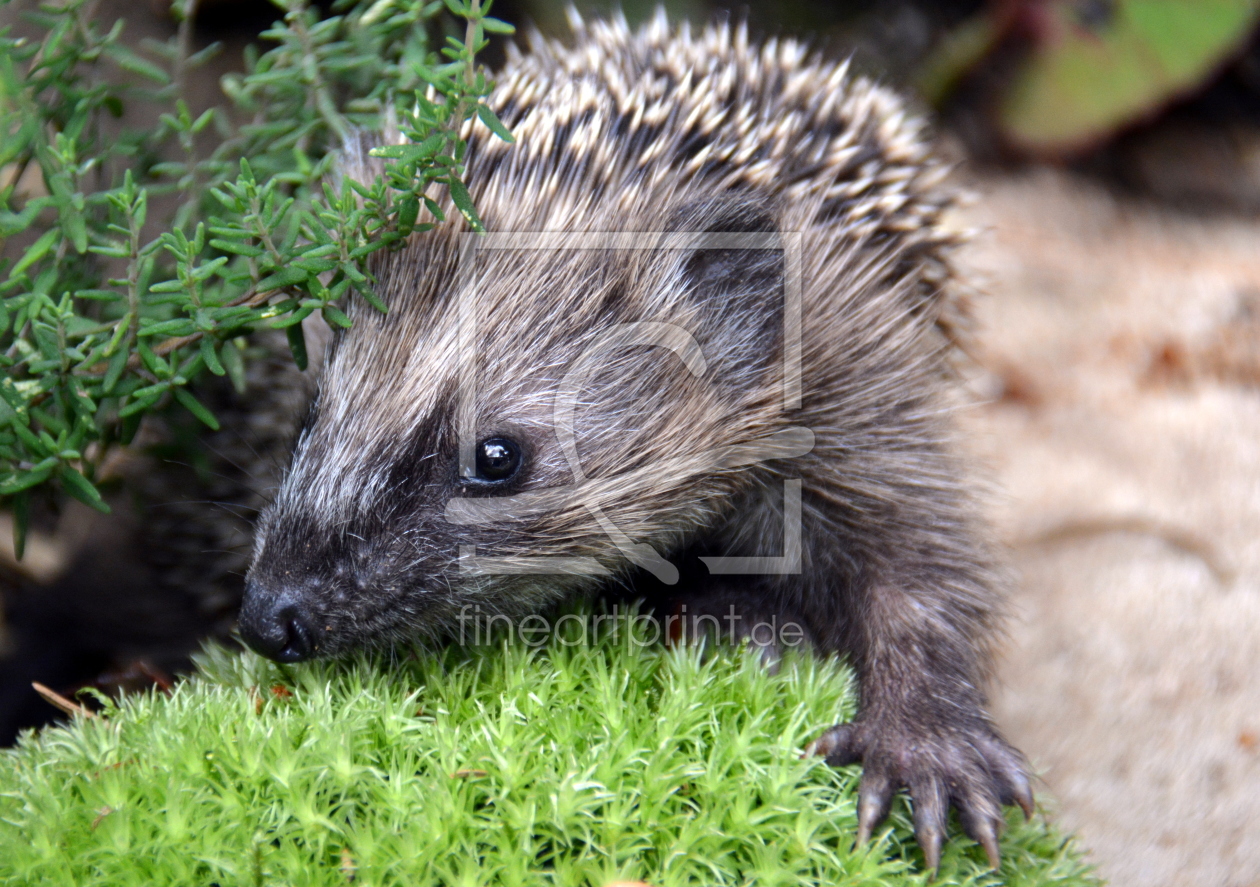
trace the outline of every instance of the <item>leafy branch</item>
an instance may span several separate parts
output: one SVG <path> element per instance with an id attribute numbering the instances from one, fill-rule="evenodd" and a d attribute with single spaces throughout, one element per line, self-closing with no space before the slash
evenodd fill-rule
<path id="1" fill-rule="evenodd" d="M 260 36 L 273 47 L 248 53 L 245 71 L 223 79 L 224 104 L 194 113 L 186 92 L 189 75 L 217 51 L 217 45 L 193 52 L 192 29 L 198 0 L 175 0 L 172 9 L 179 31 L 170 41 L 129 46 L 121 20 L 103 28 L 91 0 L 63 0 L 24 11 L 40 38 L 27 40 L 0 30 L 0 455 L 0 500 L 13 509 L 20 553 L 31 496 L 48 488 L 108 511 L 97 485 L 107 451 L 132 439 L 143 417 L 177 404 L 214 429 L 219 422 L 193 392 L 205 372 L 245 385 L 243 337 L 259 327 L 284 328 L 298 365 L 307 363 L 301 322 L 316 311 L 332 326 L 348 327 L 343 300 L 357 297 L 384 311 L 366 260 L 445 220 L 439 201 L 444 191 L 475 231 L 481 227 L 463 178 L 463 125 L 474 116 L 500 138 L 512 139 L 485 101 L 493 85 L 476 63 L 491 34 L 512 33 L 480 0 L 339 0 L 326 18 L 302 0 L 274 0 L 284 17 Z M 354 130 L 380 130 L 396 112 L 402 142 L 373 151 L 385 161 L 384 175 L 364 184 L 332 175 L 337 150 Z M 127 107 L 140 102 L 164 109 L 152 128 L 128 127 Z M 463 23 L 463 38 L 447 36 L 438 53 L 429 48 L 451 16 Z M 157 220 L 150 208 L 172 206 Z"/>

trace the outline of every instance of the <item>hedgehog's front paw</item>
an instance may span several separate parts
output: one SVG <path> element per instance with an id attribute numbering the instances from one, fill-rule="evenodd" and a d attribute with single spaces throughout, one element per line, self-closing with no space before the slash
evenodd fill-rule
<path id="1" fill-rule="evenodd" d="M 993 869 L 999 866 L 998 836 L 1005 822 L 1000 809 L 1003 804 L 1018 804 L 1028 818 L 1033 812 L 1033 798 L 1023 756 L 979 718 L 974 726 L 927 730 L 909 723 L 860 718 L 853 723 L 834 726 L 807 747 L 806 754 L 823 755 L 829 765 L 838 766 L 861 762 L 864 770 L 859 787 L 857 844 L 865 843 L 888 814 L 895 791 L 907 787 L 913 803 L 915 833 L 930 870 L 938 869 L 949 805 L 956 807 L 965 832 L 983 847 Z"/>

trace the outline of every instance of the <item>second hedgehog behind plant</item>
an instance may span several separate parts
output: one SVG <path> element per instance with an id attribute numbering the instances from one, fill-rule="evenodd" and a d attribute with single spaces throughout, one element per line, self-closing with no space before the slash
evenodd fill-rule
<path id="1" fill-rule="evenodd" d="M 390 313 L 354 305 L 354 328 L 337 334 L 285 481 L 260 522 L 240 623 L 245 639 L 268 657 L 292 661 L 421 636 L 451 636 L 468 612 L 522 617 L 575 597 L 622 587 L 660 602 L 662 613 L 720 617 L 747 633 L 759 623 L 796 626 L 816 652 L 848 654 L 861 680 L 858 720 L 828 730 L 813 746 L 835 764 L 862 761 L 858 838 L 868 838 L 903 785 L 914 799 L 915 830 L 930 867 L 936 866 L 951 804 L 995 866 L 1003 803 L 1033 804 L 1022 757 L 1002 739 L 987 713 L 984 693 L 999 597 L 985 530 L 975 517 L 970 483 L 950 447 L 949 406 L 956 390 L 949 323 L 958 313 L 941 170 L 917 124 L 896 96 L 786 40 L 752 44 L 742 28 L 670 29 L 661 17 L 637 33 L 621 22 L 577 25 L 573 46 L 539 40 L 509 61 L 491 104 L 519 141 L 513 148 L 471 129 L 467 173 L 489 240 L 445 227 L 380 260 L 374 269 Z M 348 174 L 373 175 L 368 143 L 350 151 Z M 787 638 L 752 635 L 771 655 Z"/>

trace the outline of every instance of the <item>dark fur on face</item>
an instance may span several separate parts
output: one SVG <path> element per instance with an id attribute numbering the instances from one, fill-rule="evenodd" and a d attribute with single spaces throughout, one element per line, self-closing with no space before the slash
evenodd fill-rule
<path id="1" fill-rule="evenodd" d="M 491 234 L 551 232 L 559 241 L 462 253 L 467 236 L 449 225 L 380 260 L 374 269 L 390 313 L 353 305 L 354 327 L 337 335 L 288 475 L 260 524 L 241 630 L 259 650 L 290 659 L 451 630 L 463 607 L 518 616 L 655 571 L 626 544 L 644 544 L 685 565 L 702 556 L 770 557 L 796 544 L 800 566 L 785 575 L 720 575 L 690 568 L 668 594 L 700 611 L 797 621 L 820 653 L 848 653 L 860 673 L 861 714 L 815 743 L 832 761 L 863 761 L 859 838 L 870 836 L 898 785 L 912 790 L 919 841 L 935 867 L 950 803 L 995 861 L 1001 803 L 1032 804 L 1022 758 L 998 736 L 983 708 L 997 597 L 991 561 L 962 470 L 949 450 L 950 333 L 957 310 L 941 168 L 897 97 L 785 41 L 750 46 L 743 30 L 672 31 L 660 19 L 636 34 L 622 23 L 579 25 L 573 48 L 538 40 L 530 54 L 512 57 L 492 104 L 520 142 L 511 149 L 469 126 L 468 179 Z M 519 467 L 503 482 L 468 477 L 472 443 L 510 440 Z M 539 556 L 559 565 L 557 575 L 487 573 L 476 564 L 526 565 Z M 372 171 L 365 144 L 350 149 L 346 174 L 366 177 Z M 593 232 L 626 232 L 628 247 L 562 239 Z M 787 537 L 790 489 L 799 489 L 800 540 Z M 789 438 L 792 458 L 764 457 Z"/>

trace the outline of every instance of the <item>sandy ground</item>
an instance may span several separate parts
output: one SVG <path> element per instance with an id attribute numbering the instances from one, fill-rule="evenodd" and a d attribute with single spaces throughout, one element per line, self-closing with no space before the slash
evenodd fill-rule
<path id="1" fill-rule="evenodd" d="M 963 256 L 988 293 L 978 302 L 980 363 L 975 385 L 988 402 L 965 420 L 1000 485 L 995 517 L 1019 575 L 1010 637 L 995 701 L 997 718 L 1039 769 L 1062 826 L 1077 832 L 1104 876 L 1120 887 L 1260 885 L 1260 427 L 1260 222 L 1241 218 L 1203 218 L 1118 200 L 1100 188 L 1065 174 L 1044 170 L 974 182 L 979 199 L 964 215 L 985 230 Z"/>

